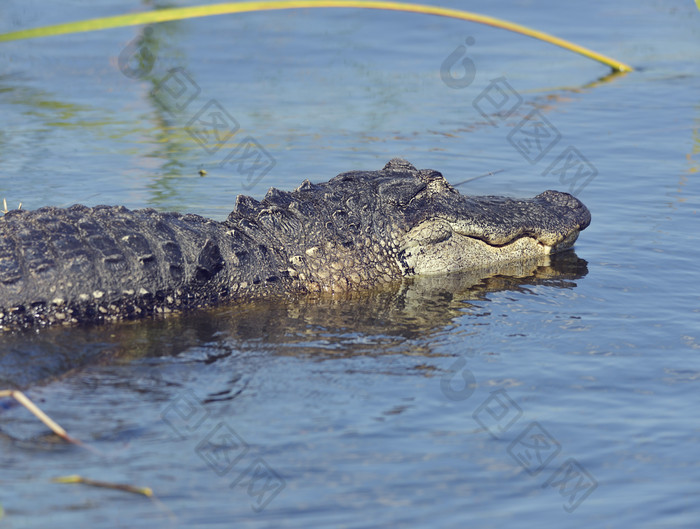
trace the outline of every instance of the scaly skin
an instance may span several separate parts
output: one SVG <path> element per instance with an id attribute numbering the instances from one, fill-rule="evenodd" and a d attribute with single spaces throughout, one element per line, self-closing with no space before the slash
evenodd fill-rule
<path id="1" fill-rule="evenodd" d="M 223 223 L 197 216 L 104 206 L 59 208 L 47 207 L 33 211 L 13 210 L 0 219 L 0 327 L 4 330 L 37 325 L 115 320 L 276 295 L 302 295 L 309 292 L 345 292 L 369 288 L 415 274 L 442 273 L 472 268 L 483 269 L 568 248 L 591 220 L 587 208 L 570 194 L 548 191 L 530 200 L 514 200 L 501 197 L 467 197 L 460 194 L 437 171 L 416 169 L 404 160 L 392 160 L 380 171 L 356 171 L 344 173 L 323 184 L 304 183 L 292 193 L 271 189 L 261 202 L 239 195 L 234 210 Z"/>

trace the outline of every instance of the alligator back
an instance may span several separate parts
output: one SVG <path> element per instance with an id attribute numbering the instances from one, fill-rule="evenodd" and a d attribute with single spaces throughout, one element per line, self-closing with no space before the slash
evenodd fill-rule
<path id="1" fill-rule="evenodd" d="M 98 206 L 93 208 L 76 205 L 66 209 L 47 207 L 32 211 L 14 210 L 0 218 L 0 327 L 63 321 L 80 321 L 118 319 L 198 305 L 227 294 L 225 278 L 216 277 L 225 265 L 220 246 L 226 231 L 220 223 L 199 216 L 157 212 L 152 209 L 131 211 L 123 207 Z"/>

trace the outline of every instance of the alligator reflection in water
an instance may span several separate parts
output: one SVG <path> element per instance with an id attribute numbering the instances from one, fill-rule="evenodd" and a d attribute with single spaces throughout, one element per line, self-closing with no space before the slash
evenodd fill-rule
<path id="1" fill-rule="evenodd" d="M 474 308 L 470 301 L 485 300 L 488 293 L 502 291 L 526 291 L 529 285 L 543 285 L 559 288 L 575 288 L 575 280 L 587 275 L 587 263 L 571 251 L 534 260 L 501 266 L 496 270 L 411 278 L 375 291 L 331 296 L 307 296 L 285 302 L 264 300 L 204 311 L 174 315 L 162 319 L 86 327 L 50 328 L 38 333 L 20 333 L 3 336 L 4 347 L 0 353 L 0 388 L 23 388 L 69 374 L 88 365 L 124 363 L 156 357 L 173 357 L 186 354 L 191 362 L 207 364 L 232 356 L 248 357 L 253 351 L 281 355 L 315 355 L 340 356 L 394 354 L 398 353 L 425 356 L 436 354 L 430 337 L 447 331 L 456 318 L 469 315 Z"/>

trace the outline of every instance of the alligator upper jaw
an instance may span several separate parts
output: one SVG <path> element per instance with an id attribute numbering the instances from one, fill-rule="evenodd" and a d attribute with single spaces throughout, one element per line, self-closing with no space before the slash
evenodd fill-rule
<path id="1" fill-rule="evenodd" d="M 503 233 L 485 233 L 481 230 L 477 231 L 467 228 L 458 223 L 450 223 L 452 233 L 459 236 L 478 240 L 489 246 L 496 248 L 503 248 L 514 243 L 519 239 L 524 238 L 528 238 L 532 240 L 532 244 L 538 243 L 543 248 L 542 253 L 552 253 L 569 248 L 574 244 L 581 230 L 577 228 L 573 228 L 559 232 L 555 231 L 523 229 L 510 231 Z"/>
<path id="2" fill-rule="evenodd" d="M 501 197 L 465 197 L 450 210 L 445 208 L 432 218 L 436 221 L 441 220 L 448 224 L 451 231 L 462 236 L 478 239 L 491 246 L 502 247 L 524 237 L 532 238 L 544 246 L 554 249 L 563 249 L 571 246 L 580 232 L 590 224 L 591 216 L 586 206 L 575 197 L 567 193 L 549 190 L 530 199 L 518 200 Z"/>

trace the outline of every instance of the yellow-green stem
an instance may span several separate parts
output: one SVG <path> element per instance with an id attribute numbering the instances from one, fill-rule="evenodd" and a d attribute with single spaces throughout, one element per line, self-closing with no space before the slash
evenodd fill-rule
<path id="1" fill-rule="evenodd" d="M 460 10 L 435 6 L 388 1 L 356 0 L 275 0 L 221 3 L 192 7 L 174 8 L 94 19 L 0 34 L 0 42 L 82 32 L 184 19 L 226 14 L 259 11 L 310 8 L 361 8 L 409 12 L 447 17 L 485 24 L 522 34 L 553 44 L 600 62 L 619 72 L 631 71 L 634 69 L 626 64 L 560 38 L 510 22 L 487 16 Z"/>

